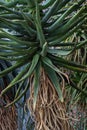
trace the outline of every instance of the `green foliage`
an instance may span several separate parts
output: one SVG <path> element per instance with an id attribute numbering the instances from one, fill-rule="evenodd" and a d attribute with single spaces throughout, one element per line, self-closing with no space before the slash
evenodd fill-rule
<path id="1" fill-rule="evenodd" d="M 35 76 L 35 100 L 34 100 L 36 103 L 36 98 L 38 93 L 40 78 L 37 78 L 39 72 L 42 67 L 45 69 L 46 65 L 48 67 L 47 72 L 48 76 L 53 84 L 57 91 L 61 101 L 63 101 L 63 97 L 61 88 L 59 82 L 57 87 L 55 80 L 51 76 L 52 73 L 54 75 L 57 80 L 57 75 L 60 76 L 60 80 L 66 79 L 67 75 L 62 72 L 60 68 L 63 67 L 74 71 L 87 73 L 87 68 L 86 64 L 82 65 L 73 61 L 67 60 L 66 59 L 66 55 L 67 57 L 80 48 L 87 44 L 87 39 L 83 39 L 82 41 L 78 42 L 67 42 L 68 40 L 67 39 L 80 30 L 87 20 L 87 5 L 82 6 L 84 5 L 82 4 L 87 0 L 80 0 L 74 3 L 73 3 L 69 0 L 62 0 L 50 1 L 43 4 L 42 3 L 41 1 L 35 0 L 24 0 L 14 0 L 16 1 L 8 2 L 0 2 L 0 59 L 3 59 L 7 61 L 15 61 L 15 64 L 13 66 L 6 69 L 0 72 L 0 77 L 1 77 L 20 67 L 24 66 L 24 69 L 19 72 L 19 73 L 11 82 L 1 93 L 1 96 L 5 94 L 8 90 L 15 86 L 15 84 L 19 83 L 20 87 L 17 91 L 14 101 L 10 104 L 12 104 L 16 102 L 26 93 L 28 86 L 24 89 L 22 93 L 21 94 L 22 87 L 21 83 L 27 81 L 27 82 L 29 86 L 28 79 L 32 74 Z M 85 91 L 83 90 L 79 92 L 85 93 L 86 97 L 87 96 L 87 92 L 83 92 Z M 41 65 L 38 71 L 38 64 L 42 64 Z"/>

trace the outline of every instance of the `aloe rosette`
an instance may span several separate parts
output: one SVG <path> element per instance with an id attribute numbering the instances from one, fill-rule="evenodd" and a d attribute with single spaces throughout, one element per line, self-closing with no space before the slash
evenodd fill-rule
<path id="1" fill-rule="evenodd" d="M 65 59 L 66 56 L 71 55 L 74 51 L 87 44 L 87 39 L 84 40 L 80 42 L 67 42 L 67 38 L 68 38 L 80 29 L 82 25 L 86 22 L 87 18 L 87 5 L 83 3 L 87 0 L 80 0 L 77 2 L 73 4 L 70 0 L 50 0 L 42 3 L 42 0 L 25 0 L 27 1 L 19 0 L 21 1 L 16 0 L 8 3 L 4 2 L 0 2 L 0 59 L 6 60 L 11 62 L 14 61 L 14 64 L 6 69 L 0 72 L 0 77 L 4 77 L 3 76 L 18 68 L 23 67 L 23 68 L 18 74 L 5 89 L 1 91 L 1 96 L 5 94 L 6 92 L 17 84 L 19 83 L 19 87 L 18 89 L 14 100 L 10 105 L 18 101 L 26 92 L 29 87 L 29 80 L 28 80 L 31 75 L 34 74 L 35 80 L 36 78 L 34 85 L 35 92 L 34 97 L 36 103 L 36 98 L 38 94 L 38 90 L 40 78 L 40 72 L 41 68 L 44 68 L 50 80 L 53 84 L 58 94 L 60 100 L 63 101 L 63 96 L 59 81 L 59 79 L 66 77 L 68 81 L 67 75 L 62 72 L 60 68 L 63 67 L 75 71 L 87 73 L 87 67 L 86 65 L 82 65 Z M 22 86 L 27 80 L 27 83 L 24 90 L 20 93 Z M 87 93 L 86 93 L 82 91 L 84 93 L 87 95 Z"/>

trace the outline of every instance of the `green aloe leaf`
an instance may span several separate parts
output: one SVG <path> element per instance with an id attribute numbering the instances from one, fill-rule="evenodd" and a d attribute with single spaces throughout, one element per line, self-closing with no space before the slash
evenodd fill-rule
<path id="1" fill-rule="evenodd" d="M 57 7 L 60 2 L 60 0 L 56 0 L 56 2 L 55 0 L 52 6 L 43 18 L 42 21 L 43 23 L 47 21 L 53 13 Z"/>
<path id="2" fill-rule="evenodd" d="M 0 77 L 2 77 L 7 74 L 14 70 L 14 69 L 18 68 L 24 64 L 23 60 L 22 62 L 17 61 L 19 62 L 16 63 L 12 66 L 0 72 Z"/>
<path id="3" fill-rule="evenodd" d="M 39 60 L 39 55 L 37 53 L 33 58 L 31 65 L 28 65 L 29 70 L 28 71 L 25 75 L 24 72 L 25 74 L 26 70 L 26 67 L 25 70 L 20 73 L 19 74 L 6 88 L 1 92 L 1 96 L 7 92 L 12 86 L 28 78 L 33 72 Z M 21 75 L 23 75 L 24 74 L 24 76 L 20 79 Z M 29 69 L 29 67 L 30 67 L 30 68 Z"/>
<path id="4" fill-rule="evenodd" d="M 7 91 L 13 87 L 14 87 L 14 85 L 18 83 L 21 78 L 25 75 L 26 75 L 26 74 L 30 67 L 30 64 L 29 64 L 25 67 L 26 68 L 22 70 L 12 81 L 5 89 L 1 91 L 1 96 L 7 92 Z"/>
<path id="5" fill-rule="evenodd" d="M 52 31 L 56 29 L 61 23 L 61 21 L 62 23 L 65 18 L 66 17 L 71 13 L 77 9 L 78 5 L 79 4 L 75 4 L 71 6 L 61 17 L 57 20 L 56 21 L 51 27 L 50 25 L 49 31 Z"/>
<path id="6" fill-rule="evenodd" d="M 40 41 L 40 45 L 42 48 L 43 44 L 45 44 L 45 39 L 42 28 L 41 24 L 40 11 L 37 1 L 38 0 L 35 1 L 36 7 L 36 14 L 35 21 L 37 30 L 37 34 Z"/>
<path id="7" fill-rule="evenodd" d="M 44 67 L 47 73 L 49 78 L 54 86 L 58 94 L 60 101 L 63 102 L 64 101 L 61 88 L 60 89 L 60 85 L 58 77 L 54 70 L 49 67 L 46 65 L 44 66 L 46 67 Z"/>
<path id="8" fill-rule="evenodd" d="M 10 103 L 5 106 L 6 108 L 14 104 L 20 100 L 22 98 L 29 88 L 29 82 L 27 82 L 27 83 L 24 90 L 22 91 L 20 95 L 16 96 L 18 97 L 16 98 Z"/>
<path id="9" fill-rule="evenodd" d="M 45 9 L 52 5 L 55 1 L 53 0 L 49 0 L 45 2 L 44 2 L 42 6 L 40 7 L 43 9 Z"/>
<path id="10" fill-rule="evenodd" d="M 51 57 L 53 62 L 62 67 L 64 67 L 74 71 L 84 72 L 87 73 L 87 66 L 85 65 L 81 65 L 77 63 L 66 60 L 57 56 L 49 55 L 49 57 Z"/>
<path id="11" fill-rule="evenodd" d="M 35 70 L 34 75 L 34 95 L 33 106 L 34 110 L 35 110 L 37 98 L 40 85 L 40 70 L 41 72 L 40 68 L 41 70 L 40 66 L 41 68 L 40 63 L 38 63 Z"/>
<path id="12" fill-rule="evenodd" d="M 48 51 L 47 52 L 51 54 L 63 56 L 66 56 L 72 53 L 72 50 L 70 49 L 71 50 L 67 49 L 69 50 L 59 49 L 48 49 Z"/>
<path id="13" fill-rule="evenodd" d="M 3 34 L 0 34 L 1 35 L 5 36 L 5 38 L 7 38 L 11 40 L 15 41 L 16 45 L 18 42 L 18 46 L 19 45 L 23 44 L 21 45 L 27 45 L 28 46 L 29 44 L 29 47 L 31 43 L 31 46 L 36 44 L 36 43 L 35 41 L 33 45 L 33 42 L 25 41 L 23 41 L 17 38 L 16 36 L 12 35 L 9 33 L 1 29 L 0 30 L 2 33 Z M 7 43 L 9 44 L 8 41 Z M 4 42 L 4 44 L 5 44 L 5 43 Z"/>
<path id="14" fill-rule="evenodd" d="M 23 90 L 22 86 L 24 85 L 25 81 L 22 81 L 19 85 L 15 95 L 15 100 L 19 95 L 22 88 Z"/>
<path id="15" fill-rule="evenodd" d="M 66 78 L 66 74 L 65 74 L 61 71 L 59 71 L 61 70 L 57 68 L 52 62 L 49 58 L 46 57 L 42 58 L 42 62 L 48 66 L 53 70 L 59 74 L 60 77 L 60 74 L 64 75 Z"/>
<path id="16" fill-rule="evenodd" d="M 65 40 L 66 39 L 68 38 L 66 37 L 70 37 L 73 33 L 77 31 L 80 26 L 87 20 L 85 19 L 83 19 L 78 25 L 66 33 L 67 34 L 61 35 L 58 39 L 58 36 L 54 37 L 53 36 L 53 40 L 51 37 L 51 42 L 48 41 L 50 45 L 51 46 L 56 45 L 60 42 Z M 56 38 L 57 38 L 57 39 L 56 40 Z M 48 38 L 48 40 L 49 40 L 49 39 Z M 55 40 L 54 41 L 54 39 L 55 39 Z"/>

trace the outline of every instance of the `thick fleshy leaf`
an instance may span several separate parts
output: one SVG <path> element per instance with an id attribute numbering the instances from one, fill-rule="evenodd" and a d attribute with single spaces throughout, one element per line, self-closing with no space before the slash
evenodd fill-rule
<path id="1" fill-rule="evenodd" d="M 33 58 L 31 65 L 29 63 L 28 66 L 27 66 L 28 68 L 25 68 L 25 70 L 19 73 L 19 75 L 18 76 L 16 76 L 16 78 L 1 92 L 1 96 L 6 93 L 8 90 L 11 89 L 13 85 L 17 84 L 18 83 L 28 78 L 33 72 L 39 60 L 39 55 L 37 54 Z M 29 68 L 28 72 L 25 74 L 26 70 Z M 24 76 L 23 75 L 24 75 Z M 23 77 L 22 76 L 23 76 Z"/>
<path id="2" fill-rule="evenodd" d="M 33 106 L 34 110 L 35 110 L 37 98 L 40 85 L 40 70 L 41 72 L 40 68 L 41 70 L 40 66 L 41 68 L 40 63 L 38 63 L 35 70 L 34 75 L 34 95 Z"/>
<path id="3" fill-rule="evenodd" d="M 48 49 L 48 53 L 56 55 L 64 56 L 68 55 L 72 53 L 72 50 L 68 50 L 60 49 Z"/>
<path id="4" fill-rule="evenodd" d="M 51 57 L 53 62 L 58 65 L 62 67 L 64 67 L 74 71 L 84 72 L 87 73 L 87 66 L 85 65 L 81 65 L 75 62 L 72 62 L 64 59 L 58 56 L 50 55 L 48 56 Z"/>
<path id="5" fill-rule="evenodd" d="M 68 78 L 66 74 L 61 71 L 61 70 L 56 67 L 58 66 L 55 66 L 49 58 L 45 57 L 43 59 L 42 57 L 42 62 L 52 69 L 53 70 L 58 73 L 59 76 L 62 75 L 66 77 L 68 81 Z"/>
<path id="6" fill-rule="evenodd" d="M 23 66 L 24 62 L 18 62 L 16 63 L 12 66 L 0 72 L 0 77 L 4 77 L 3 76 L 17 68 L 19 68 L 22 64 Z"/>
<path id="7" fill-rule="evenodd" d="M 20 79 L 25 75 L 26 75 L 27 71 L 29 70 L 30 64 L 29 64 L 25 67 L 26 68 L 22 70 L 11 82 L 3 91 L 2 89 L 1 96 L 7 92 L 7 91 L 13 87 L 15 87 L 13 85 L 17 84 Z"/>
<path id="8" fill-rule="evenodd" d="M 58 94 L 60 101 L 63 102 L 63 98 L 62 91 L 60 87 L 60 85 L 58 77 L 54 70 L 49 67 L 46 65 L 45 64 L 45 69 L 48 75 L 48 76 L 56 90 Z"/>
<path id="9" fill-rule="evenodd" d="M 6 108 L 14 104 L 20 100 L 22 98 L 29 88 L 29 82 L 27 82 L 27 83 L 24 90 L 22 91 L 20 95 L 16 96 L 18 97 L 14 99 L 13 102 L 10 103 L 5 106 Z"/>

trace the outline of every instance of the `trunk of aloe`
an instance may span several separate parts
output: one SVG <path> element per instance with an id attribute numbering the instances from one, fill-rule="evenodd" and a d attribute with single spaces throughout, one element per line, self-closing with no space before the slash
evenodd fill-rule
<path id="1" fill-rule="evenodd" d="M 27 101 L 30 112 L 31 110 L 31 115 L 34 117 L 35 121 L 35 130 L 73 130 L 73 127 L 72 129 L 69 123 L 69 119 L 67 115 L 65 102 L 62 103 L 59 99 L 58 95 L 53 85 L 49 79 L 47 75 L 44 71 L 44 69 L 41 74 L 41 77 L 39 90 L 37 100 L 35 109 L 33 106 L 34 92 L 34 88 L 32 87 L 34 87 L 32 83 L 33 79 L 33 75 L 30 80 L 31 81 L 30 85 L 31 85 L 30 93 L 30 97 L 28 101 Z M 64 90 L 65 91 L 63 87 L 62 90 L 65 94 Z"/>
<path id="2" fill-rule="evenodd" d="M 0 130 L 17 130 L 17 118 L 15 117 L 17 117 L 15 109 L 15 106 L 8 108 L 0 108 Z M 10 101 L 8 100 L 10 99 L 6 98 L 7 101 Z"/>
<path id="3" fill-rule="evenodd" d="M 8 96 L 6 95 L 1 98 L 0 99 L 0 130 L 17 130 L 17 116 L 16 109 L 14 105 L 12 107 L 6 108 L 3 107 L 5 101 L 7 103 L 11 102 Z"/>

